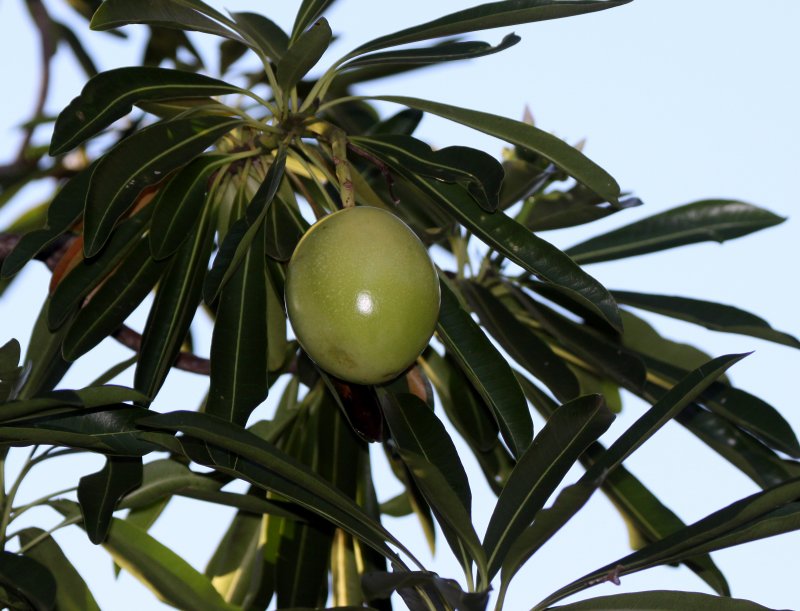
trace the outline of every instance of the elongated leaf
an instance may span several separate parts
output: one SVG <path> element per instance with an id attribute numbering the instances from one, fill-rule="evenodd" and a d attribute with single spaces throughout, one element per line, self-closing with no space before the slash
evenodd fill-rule
<path id="1" fill-rule="evenodd" d="M 551 507 L 539 513 L 533 525 L 527 528 L 510 547 L 503 563 L 503 583 L 507 584 L 519 568 L 547 541 L 582 508 L 596 490 L 602 485 L 609 474 L 665 424 L 692 402 L 726 370 L 746 355 L 727 355 L 713 360 L 692 372 L 679 382 L 617 439 L 607 451 L 593 459 L 592 464 L 577 483 L 564 489 Z M 559 414 L 560 408 L 553 413 Z"/>
<path id="2" fill-rule="evenodd" d="M 670 611 L 773 611 L 768 608 L 747 600 L 722 597 L 699 593 L 664 590 L 621 594 L 588 599 L 580 602 L 548 608 L 554 611 Z"/>
<path id="3" fill-rule="evenodd" d="M 140 131 L 122 141 L 111 149 L 99 163 L 92 177 L 84 215 L 85 231 L 84 251 L 88 257 L 97 254 L 106 242 L 116 221 L 133 203 L 144 188 L 158 182 L 169 172 L 188 162 L 241 122 L 238 118 L 206 116 L 188 118 L 158 123 Z"/>
<path id="4" fill-rule="evenodd" d="M 26 379 L 18 394 L 18 399 L 29 399 L 54 388 L 69 368 L 71 364 L 62 357 L 61 347 L 68 325 L 54 332 L 50 330 L 47 319 L 52 297 L 48 296 L 44 299 L 39 313 L 34 323 L 25 357 L 23 366 L 26 372 Z"/>
<path id="5" fill-rule="evenodd" d="M 398 571 L 396 572 L 373 572 L 364 574 L 362 581 L 365 592 L 369 598 L 386 598 L 394 592 L 407 588 L 423 585 L 429 586 L 436 591 L 455 609 L 467 611 L 481 611 L 485 608 L 488 601 L 488 592 L 463 592 L 452 580 L 444 579 L 434 573 L 423 571 Z"/>
<path id="6" fill-rule="evenodd" d="M 47 310 L 47 326 L 53 331 L 61 327 L 70 316 L 74 314 L 84 299 L 102 280 L 116 269 L 120 261 L 128 255 L 140 242 L 140 237 L 147 228 L 152 212 L 152 207 L 148 206 L 124 221 L 114 230 L 106 246 L 99 255 L 91 259 L 84 259 L 59 282 L 53 291 Z"/>
<path id="7" fill-rule="evenodd" d="M 401 104 L 440 116 L 536 152 L 552 162 L 608 202 L 616 203 L 620 194 L 619 186 L 609 174 L 575 148 L 554 136 L 529 124 L 484 112 L 449 105 L 426 100 L 402 96 L 380 96 L 373 99 Z"/>
<path id="8" fill-rule="evenodd" d="M 792 335 L 773 329 L 768 322 L 756 315 L 732 306 L 683 297 L 638 293 L 623 291 L 613 291 L 614 298 L 621 303 L 637 308 L 693 323 L 712 330 L 751 336 L 800 349 L 800 341 Z"/>
<path id="9" fill-rule="evenodd" d="M 244 426 L 251 412 L 266 398 L 268 391 L 268 370 L 267 285 L 269 281 L 266 275 L 263 228 L 253 241 L 250 248 L 228 283 L 223 288 L 219 301 L 212 339 L 210 387 L 205 412 Z"/>
<path id="10" fill-rule="evenodd" d="M 272 21 L 259 13 L 245 12 L 237 12 L 232 15 L 238 27 L 240 34 L 256 49 L 266 57 L 276 63 L 280 60 L 288 48 L 289 40 L 288 35 Z"/>
<path id="11" fill-rule="evenodd" d="M 635 197 L 627 197 L 620 199 L 616 205 L 609 204 L 583 185 L 579 183 L 567 191 L 548 191 L 544 193 L 538 193 L 527 199 L 519 216 L 518 220 L 534 231 L 544 231 L 585 224 L 611 215 L 624 210 L 642 205 L 642 201 Z"/>
<path id="12" fill-rule="evenodd" d="M 389 47 L 446 36 L 450 36 L 482 30 L 566 17 L 608 9 L 628 3 L 631 0 L 610 0 L 606 1 L 592 0 L 567 1 L 561 0 L 517 0 L 513 2 L 493 2 L 466 9 L 417 26 L 377 38 L 362 45 L 348 55 L 353 56 Z"/>
<path id="13" fill-rule="evenodd" d="M 227 22 L 225 16 L 198 0 L 105 0 L 94 14 L 89 26 L 95 30 L 107 30 L 131 24 L 148 24 L 148 25 L 209 33 L 242 42 L 239 36 L 218 22 Z"/>
<path id="14" fill-rule="evenodd" d="M 402 560 L 388 548 L 385 542 L 390 542 L 404 552 L 409 553 L 394 537 L 347 497 L 305 466 L 276 449 L 273 445 L 233 424 L 207 414 L 180 411 L 147 418 L 142 424 L 154 428 L 179 431 L 234 453 L 241 457 L 234 468 L 216 465 L 223 472 L 231 472 L 255 484 L 272 490 L 319 514 L 362 540 L 377 551 L 403 566 Z"/>
<path id="15" fill-rule="evenodd" d="M 74 360 L 87 352 L 120 327 L 127 318 L 153 288 L 165 267 L 165 261 L 155 261 L 151 258 L 146 240 L 141 240 L 136 248 L 107 281 L 98 290 L 87 305 L 81 309 L 64 338 L 63 351 L 64 357 L 69 360 Z"/>
<path id="16" fill-rule="evenodd" d="M 567 401 L 576 398 L 580 392 L 578 380 L 562 359 L 553 352 L 549 345 L 516 318 L 491 291 L 474 282 L 464 282 L 460 286 L 464 289 L 464 293 L 482 323 L 508 354 L 528 371 L 542 381 L 560 401 Z"/>
<path id="17" fill-rule="evenodd" d="M 293 37 L 294 41 L 277 64 L 276 71 L 277 84 L 284 92 L 288 92 L 297 85 L 300 81 L 319 60 L 327 49 L 332 39 L 332 31 L 326 19 L 320 18 L 314 25 L 297 37 Z"/>
<path id="18" fill-rule="evenodd" d="M 703 200 L 674 208 L 665 212 L 654 215 L 578 244 L 564 251 L 578 263 L 584 264 L 611 260 L 649 253 L 689 244 L 706 241 L 722 242 L 779 224 L 786 219 L 747 203 L 733 200 Z"/>
<path id="19" fill-rule="evenodd" d="M 368 145 L 369 148 L 381 150 L 385 156 L 396 158 L 410 171 L 441 180 L 463 184 L 484 210 L 493 213 L 499 206 L 499 194 L 504 174 L 502 166 L 491 156 L 480 150 L 459 146 L 452 146 L 434 151 L 424 142 L 410 136 L 393 134 L 379 136 L 350 138 L 357 145 Z"/>
<path id="20" fill-rule="evenodd" d="M 524 396 L 506 361 L 497 351 L 468 313 L 460 305 L 456 296 L 445 280 L 441 281 L 441 303 L 437 335 L 491 409 L 506 442 L 515 456 L 521 456 L 529 445 L 533 435 L 533 425 Z"/>
<path id="21" fill-rule="evenodd" d="M 180 351 L 202 296 L 202 288 L 213 244 L 213 231 L 210 221 L 210 206 L 201 211 L 201 217 L 194 220 L 194 229 L 188 232 L 190 236 L 171 260 L 158 289 L 143 332 L 139 358 L 134 377 L 134 387 L 152 399 L 161 387 Z M 185 225 L 183 231 L 187 233 Z"/>
<path id="22" fill-rule="evenodd" d="M 0 583 L 5 589 L 22 598 L 34 611 L 51 611 L 55 609 L 56 595 L 56 581 L 47 567 L 31 557 L 16 554 L 3 550 L 0 554 Z"/>
<path id="23" fill-rule="evenodd" d="M 162 190 L 161 188 L 151 204 L 154 208 L 149 237 L 151 252 L 155 259 L 164 259 L 176 251 L 191 232 L 186 230 L 193 226 L 202 213 L 208 188 L 208 180 L 211 173 L 225 158 L 213 156 L 203 156 L 190 163 L 179 171 Z"/>
<path id="24" fill-rule="evenodd" d="M 59 115 L 56 121 L 50 145 L 50 155 L 59 155 L 67 152 L 130 112 L 133 105 L 140 102 L 166 100 L 178 98 L 197 98 L 234 93 L 241 93 L 241 89 L 226 82 L 191 72 L 154 67 L 128 67 L 110 70 L 99 74 L 88 81 L 81 92 Z M 104 2 L 104 8 L 116 2 Z M 120 3 L 130 5 L 136 3 L 128 1 Z"/>
<path id="25" fill-rule="evenodd" d="M 45 535 L 45 531 L 31 526 L 19 532 L 19 538 L 21 546 L 26 546 L 38 539 L 38 543 L 26 550 L 24 555 L 38 562 L 47 569 L 54 578 L 56 583 L 56 595 L 55 600 L 56 608 L 60 611 L 101 611 L 85 582 L 73 565 L 53 538 Z"/>
<path id="26" fill-rule="evenodd" d="M 522 39 L 514 34 L 508 34 L 498 45 L 493 47 L 488 43 L 476 41 L 449 41 L 442 44 L 427 47 L 369 54 L 358 57 L 341 66 L 340 70 L 346 70 L 354 68 L 391 64 L 418 65 L 426 65 L 458 60 L 475 58 L 493 54 L 505 50 L 518 43 Z"/>
<path id="27" fill-rule="evenodd" d="M 20 385 L 20 375 L 22 371 L 18 364 L 20 360 L 21 350 L 19 342 L 15 339 L 11 339 L 0 348 L 0 404 L 5 404 L 7 401 L 15 399 Z"/>
<path id="28" fill-rule="evenodd" d="M 3 262 L 0 277 L 8 278 L 15 274 L 29 261 L 37 254 L 52 244 L 62 235 L 68 231 L 78 220 L 85 206 L 91 175 L 95 167 L 94 165 L 84 169 L 66 183 L 56 194 L 48 207 L 46 224 L 44 228 L 34 230 L 24 235 Z"/>
<path id="29" fill-rule="evenodd" d="M 300 214 L 294 194 L 288 182 L 284 179 L 276 195 L 276 199 L 269 208 L 265 221 L 267 226 L 266 249 L 268 256 L 279 261 L 288 261 L 292 254 L 299 240 L 309 227 L 308 223 Z"/>
<path id="30" fill-rule="evenodd" d="M 262 522 L 260 516 L 237 512 L 206 567 L 205 574 L 211 580 L 214 587 L 227 602 L 241 605 L 253 580 L 260 574 L 260 543 L 259 538 Z"/>
<path id="31" fill-rule="evenodd" d="M 490 519 L 484 541 L 484 547 L 489 558 L 489 576 L 494 576 L 500 569 L 507 552 L 532 521 L 557 486 L 587 446 L 598 438 L 610 425 L 614 418 L 600 395 L 588 395 L 574 400 L 561 406 L 548 421 L 545 427 L 536 437 L 530 447 L 520 459 L 505 485 Z"/>
<path id="32" fill-rule="evenodd" d="M 9 422 L 38 415 L 56 408 L 61 408 L 67 412 L 71 407 L 76 410 L 106 406 L 127 401 L 140 401 L 146 397 L 136 391 L 125 387 L 112 385 L 108 386 L 98 386 L 75 390 L 59 390 L 41 393 L 33 399 L 23 399 L 10 401 L 4 404 L 0 416 L 1 421 Z"/>
<path id="33" fill-rule="evenodd" d="M 185 465 L 170 459 L 160 459 L 148 463 L 144 465 L 141 484 L 126 494 L 119 504 L 120 509 L 128 508 L 133 509 L 149 506 L 153 503 L 171 495 L 179 490 L 186 488 L 205 489 L 217 489 L 221 488 L 221 483 L 209 478 L 193 472 Z"/>
<path id="34" fill-rule="evenodd" d="M 297 13 L 293 27 L 291 39 L 294 41 L 305 31 L 307 27 L 319 17 L 335 0 L 303 0 Z"/>
<path id="35" fill-rule="evenodd" d="M 83 516 L 84 527 L 90 540 L 95 544 L 100 544 L 106 539 L 111 523 L 113 513 L 122 497 L 128 492 L 139 485 L 142 480 L 142 458 L 116 457 L 107 457 L 106 463 L 102 470 L 94 474 L 81 477 L 78 488 L 78 498 Z"/>
<path id="36" fill-rule="evenodd" d="M 795 501 L 800 495 L 800 478 L 795 478 L 777 486 L 742 499 L 625 557 L 587 575 L 558 590 L 534 608 L 541 609 L 576 592 L 606 580 L 602 577 L 612 575 L 616 578 L 651 567 L 678 561 L 693 555 L 800 528 L 800 508 Z"/>

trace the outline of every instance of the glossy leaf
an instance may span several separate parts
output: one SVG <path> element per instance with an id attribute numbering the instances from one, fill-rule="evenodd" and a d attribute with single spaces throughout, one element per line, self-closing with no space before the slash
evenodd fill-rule
<path id="1" fill-rule="evenodd" d="M 0 554 L 0 585 L 24 600 L 34 611 L 51 611 L 55 609 L 56 597 L 56 581 L 48 569 L 44 565 L 30 557 L 16 554 L 3 550 Z"/>
<path id="2" fill-rule="evenodd" d="M 613 291 L 613 295 L 618 302 L 637 308 L 696 324 L 712 330 L 751 336 L 800 349 L 800 341 L 792 335 L 773 329 L 768 322 L 756 315 L 732 306 L 684 297 L 638 293 L 624 291 Z"/>
<path id="3" fill-rule="evenodd" d="M 190 234 L 183 244 L 171 259 L 159 285 L 144 328 L 134 379 L 134 386 L 147 397 L 154 398 L 165 380 L 180 351 L 202 297 L 202 288 L 213 244 L 213 231 L 210 221 L 211 210 L 207 206 L 194 221 L 194 228 L 183 227 L 184 234 Z"/>
<path id="4" fill-rule="evenodd" d="M 670 611 L 773 611 L 768 608 L 747 600 L 713 596 L 708 594 L 665 590 L 663 591 L 651 591 L 621 594 L 592 598 L 580 602 L 548 608 L 554 611 Z"/>
<path id="5" fill-rule="evenodd" d="M 410 136 L 394 134 L 373 136 L 369 138 L 357 137 L 349 139 L 354 143 L 381 152 L 383 156 L 397 159 L 407 170 L 425 176 L 463 185 L 483 209 L 491 212 L 497 209 L 499 202 L 499 194 L 504 174 L 502 166 L 490 155 L 480 150 L 461 146 L 452 146 L 434 151 L 424 142 Z"/>
<path id="6" fill-rule="evenodd" d="M 704 200 L 674 208 L 665 212 L 654 215 L 575 245 L 565 251 L 576 263 L 583 264 L 612 260 L 649 253 L 684 245 L 706 241 L 722 242 L 779 224 L 786 220 L 768 211 L 746 203 L 733 200 Z"/>
<path id="7" fill-rule="evenodd" d="M 372 99 L 396 103 L 437 115 L 501 139 L 512 144 L 532 150 L 549 160 L 608 202 L 615 203 L 620 195 L 619 185 L 609 174 L 575 148 L 554 136 L 529 124 L 492 114 L 421 99 L 402 96 L 379 96 Z"/>
<path id="8" fill-rule="evenodd" d="M 225 17 L 204 3 L 197 0 L 105 0 L 92 17 L 90 27 L 95 30 L 107 30 L 131 24 L 142 24 L 208 33 L 240 41 L 239 36 L 219 23 L 228 21 Z"/>
<path id="9" fill-rule="evenodd" d="M 153 67 L 127 67 L 105 71 L 90 79 L 81 92 L 60 114 L 55 124 L 50 146 L 50 155 L 59 155 L 67 152 L 98 133 L 118 119 L 128 114 L 136 103 L 183 98 L 201 98 L 210 96 L 241 93 L 241 89 L 228 83 L 199 74 L 184 71 Z M 137 2 L 123 1 L 118 4 L 132 6 Z M 105 1 L 103 7 L 108 7 L 118 3 Z M 102 7 L 101 12 L 110 10 Z"/>
<path id="10" fill-rule="evenodd" d="M 439 338 L 491 409 L 506 442 L 515 456 L 520 456 L 530 444 L 533 434 L 533 426 L 525 399 L 509 366 L 466 310 L 461 307 L 457 297 L 446 281 L 441 281 L 441 303 L 437 333 Z"/>
<path id="11" fill-rule="evenodd" d="M 561 406 L 553 415 L 518 462 L 501 493 L 488 525 L 484 543 L 489 560 L 489 576 L 494 576 L 500 569 L 509 549 L 534 519 L 552 493 L 588 445 L 596 440 L 610 425 L 614 418 L 599 395 L 588 395 L 574 400 Z"/>
<path id="12" fill-rule="evenodd" d="M 276 70 L 277 84 L 284 92 L 288 92 L 297 85 L 300 81 L 319 60 L 327 49 L 332 39 L 332 31 L 326 19 L 320 18 L 313 26 L 298 36 L 293 36 L 293 42 L 286 52 L 277 63 Z"/>
<path id="13" fill-rule="evenodd" d="M 578 381 L 575 375 L 561 358 L 554 353 L 548 344 L 515 317 L 498 298 L 494 296 L 490 290 L 474 282 L 462 282 L 461 286 L 467 299 L 477 314 L 482 324 L 509 355 L 528 371 L 542 381 L 560 401 L 567 401 L 576 398 L 580 392 Z"/>
<path id="14" fill-rule="evenodd" d="M 180 119 L 163 122 L 147 127 L 125 139 L 111 149 L 101 160 L 92 176 L 84 214 L 85 232 L 84 252 L 88 257 L 97 254 L 106 242 L 117 220 L 134 202 L 144 188 L 159 182 L 166 174 L 194 158 L 226 133 L 241 123 L 239 118 L 206 116 Z"/>
<path id="15" fill-rule="evenodd" d="M 78 487 L 78 500 L 80 504 L 83 517 L 83 524 L 89 538 L 94 544 L 100 544 L 106 539 L 110 527 L 113 514 L 123 496 L 142 482 L 142 458 L 116 457 L 107 457 L 106 463 L 101 471 L 81 478 Z"/>
<path id="16" fill-rule="evenodd" d="M 255 49 L 273 62 L 277 63 L 285 53 L 289 44 L 288 35 L 270 19 L 258 13 L 248 12 L 237 12 L 232 15 L 240 33 Z"/>
<path id="17" fill-rule="evenodd" d="M 517 44 L 522 39 L 514 34 L 508 34 L 498 45 L 493 47 L 488 43 L 476 41 L 448 41 L 442 44 L 426 47 L 376 53 L 361 56 L 349 61 L 340 67 L 342 71 L 354 68 L 391 64 L 416 65 L 429 65 L 443 62 L 477 58 L 503 51 Z"/>
<path id="18" fill-rule="evenodd" d="M 228 282 L 222 289 L 217 309 L 211 346 L 211 364 L 210 385 L 205 412 L 244 426 L 251 412 L 266 398 L 268 391 L 268 338 L 267 293 L 269 281 L 265 264 L 263 225 L 262 231 L 257 234 L 245 256 Z"/>
<path id="19" fill-rule="evenodd" d="M 349 55 L 353 56 L 393 46 L 446 36 L 450 36 L 499 27 L 504 27 L 595 12 L 626 4 L 631 0 L 610 0 L 606 1 L 592 0 L 569 1 L 559 0 L 518 0 L 512 3 L 504 2 L 493 2 L 473 7 L 447 15 L 432 21 L 377 38 L 360 46 Z"/>
<path id="20" fill-rule="evenodd" d="M 234 469 L 217 463 L 217 468 L 223 472 L 230 472 L 254 484 L 274 491 L 319 514 L 359 538 L 385 556 L 403 565 L 398 556 L 384 543 L 388 541 L 405 552 L 405 548 L 378 523 L 368 516 L 351 500 L 318 475 L 267 442 L 233 424 L 207 414 L 177 411 L 148 418 L 141 424 L 154 428 L 179 431 L 233 453 L 240 457 Z M 214 460 L 210 455 L 197 455 L 192 459 Z"/>
<path id="21" fill-rule="evenodd" d="M 63 351 L 64 357 L 69 360 L 75 360 L 87 352 L 119 328 L 128 317 L 154 287 L 165 268 L 165 261 L 155 261 L 150 257 L 149 246 L 145 240 L 141 240 L 135 249 L 93 296 L 89 303 L 81 309 L 64 338 Z"/>
<path id="22" fill-rule="evenodd" d="M 21 546 L 24 547 L 32 543 L 35 539 L 40 539 L 37 543 L 25 551 L 24 555 L 36 561 L 48 570 L 55 580 L 56 586 L 55 606 L 60 611 L 101 611 L 86 583 L 71 562 L 65 555 L 59 545 L 52 537 L 46 536 L 44 531 L 39 528 L 31 527 L 21 530 L 18 534 Z"/>

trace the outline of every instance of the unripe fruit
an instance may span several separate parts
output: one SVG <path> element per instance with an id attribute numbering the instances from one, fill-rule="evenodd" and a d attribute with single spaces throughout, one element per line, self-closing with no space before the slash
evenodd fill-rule
<path id="1" fill-rule="evenodd" d="M 342 210 L 325 217 L 313 225 L 300 240 L 288 265 L 285 288 L 288 315 L 299 342 L 308 355 L 324 370 L 343 380 L 361 384 L 379 384 L 391 380 L 412 364 L 431 339 L 438 317 L 440 292 L 437 274 L 425 247 L 408 226 L 392 213 L 373 207 L 361 206 Z"/>

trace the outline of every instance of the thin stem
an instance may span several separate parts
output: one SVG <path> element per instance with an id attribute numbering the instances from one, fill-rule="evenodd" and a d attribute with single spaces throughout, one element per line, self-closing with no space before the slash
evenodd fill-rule
<path id="1" fill-rule="evenodd" d="M 13 508 L 11 512 L 12 514 L 12 520 L 17 518 L 19 515 L 48 501 L 55 497 L 72 492 L 77 490 L 77 486 L 73 486 L 49 494 L 41 497 L 31 502 L 17 508 Z M 8 539 L 13 538 L 14 534 L 8 536 Z"/>
<path id="2" fill-rule="evenodd" d="M 81 514 L 68 518 L 63 521 L 51 529 L 34 538 L 27 544 L 21 547 L 18 553 L 22 554 L 49 537 L 55 532 L 67 526 L 78 523 L 82 520 Z"/>
<path id="3" fill-rule="evenodd" d="M 0 540 L 5 541 L 7 529 L 11 519 L 12 504 L 22 482 L 29 471 L 36 464 L 36 460 L 32 457 L 39 446 L 33 446 L 18 475 L 5 497 L 5 502 L 2 507 L 2 517 L 0 517 Z M 39 459 L 47 456 L 44 453 Z"/>

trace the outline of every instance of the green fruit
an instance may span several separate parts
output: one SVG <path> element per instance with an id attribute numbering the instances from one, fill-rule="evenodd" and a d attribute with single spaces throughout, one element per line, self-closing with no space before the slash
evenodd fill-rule
<path id="1" fill-rule="evenodd" d="M 378 384 L 392 380 L 412 364 L 429 342 L 438 318 L 440 291 L 437 274 L 425 247 L 409 227 L 392 213 L 376 208 L 364 206 L 340 210 L 321 219 L 308 230 L 298 244 L 287 268 L 285 295 L 288 315 L 298 341 L 310 357 L 324 370 L 343 380 L 361 384 Z"/>

